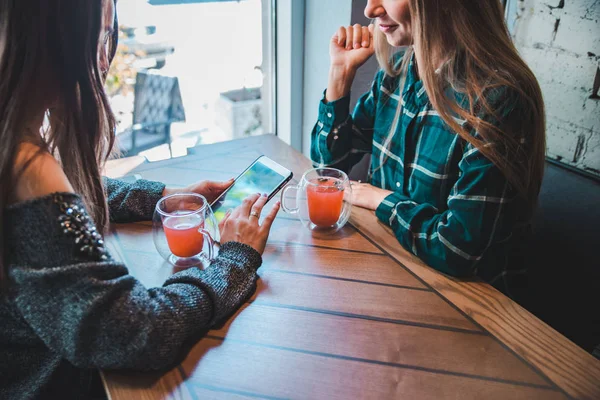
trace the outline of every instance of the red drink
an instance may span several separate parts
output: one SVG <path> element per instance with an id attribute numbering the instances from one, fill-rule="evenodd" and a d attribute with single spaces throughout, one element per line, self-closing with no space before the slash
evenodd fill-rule
<path id="1" fill-rule="evenodd" d="M 197 255 L 202 252 L 204 241 L 204 235 L 198 231 L 204 227 L 204 222 L 201 216 L 197 214 L 186 215 L 189 211 L 179 211 L 173 216 L 165 218 L 163 222 L 163 226 L 169 248 L 174 255 L 180 257 L 191 257 Z"/>
<path id="2" fill-rule="evenodd" d="M 307 189 L 308 208 L 310 221 L 319 227 L 329 227 L 335 225 L 339 220 L 343 204 L 344 195 L 343 184 L 341 180 L 334 178 L 323 177 L 310 180 Z"/>

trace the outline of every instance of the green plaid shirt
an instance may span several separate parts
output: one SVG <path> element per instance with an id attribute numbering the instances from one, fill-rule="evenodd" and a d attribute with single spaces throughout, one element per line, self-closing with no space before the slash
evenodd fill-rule
<path id="1" fill-rule="evenodd" d="M 312 132 L 311 157 L 317 166 L 333 166 L 347 171 L 367 153 L 372 153 L 369 179 L 371 184 L 394 192 L 381 203 L 376 211 L 377 218 L 392 228 L 400 244 L 432 267 L 449 275 L 462 277 L 478 275 L 504 292 L 508 292 L 508 281 L 512 274 L 524 272 L 518 247 L 527 231 L 529 216 L 523 215 L 524 203 L 515 196 L 502 173 L 474 147 L 451 131 L 432 107 L 422 82 L 418 81 L 412 60 L 403 90 L 400 96 L 401 78 L 393 78 L 379 71 L 370 90 L 360 98 L 352 114 L 349 113 L 349 96 L 330 103 L 321 100 L 318 121 Z M 507 96 L 496 96 L 498 101 L 491 103 L 508 109 L 510 105 Z M 509 115 L 501 110 L 500 115 Z"/>

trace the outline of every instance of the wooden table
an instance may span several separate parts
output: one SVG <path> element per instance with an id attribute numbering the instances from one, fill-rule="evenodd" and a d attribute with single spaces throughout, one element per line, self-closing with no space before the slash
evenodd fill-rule
<path id="1" fill-rule="evenodd" d="M 348 226 L 331 238 L 315 238 L 295 219 L 281 212 L 274 223 L 266 251 L 256 294 L 221 328 L 210 332 L 196 344 L 178 367 L 161 374 L 104 373 L 105 383 L 111 399 L 250 399 L 254 398 L 343 399 L 365 398 L 442 399 L 550 399 L 579 398 L 600 399 L 600 362 L 485 283 L 455 280 L 434 271 L 402 249 L 388 228 L 379 223 L 373 212 L 355 208 Z M 201 147 L 194 156 L 141 165 L 133 171 L 146 179 L 162 181 L 171 186 L 182 186 L 201 179 L 225 180 L 235 176 L 259 155 L 265 154 L 293 170 L 297 180 L 311 165 L 310 161 L 274 136 L 263 136 Z M 114 256 L 126 262 L 132 274 L 148 286 L 159 286 L 172 273 L 155 251 L 148 222 L 114 226 L 108 241 Z"/>

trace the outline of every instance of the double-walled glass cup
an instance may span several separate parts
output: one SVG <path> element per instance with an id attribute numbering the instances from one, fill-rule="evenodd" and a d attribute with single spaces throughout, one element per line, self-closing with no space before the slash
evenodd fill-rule
<path id="1" fill-rule="evenodd" d="M 178 267 L 200 266 L 205 267 L 213 260 L 215 240 L 219 237 L 218 225 L 212 210 L 205 197 L 194 193 L 180 193 L 167 196 L 159 200 L 156 206 L 153 219 L 153 235 L 155 246 L 162 257 L 171 264 Z"/>
<path id="2" fill-rule="evenodd" d="M 352 190 L 348 176 L 342 170 L 324 167 L 309 170 L 304 173 L 298 185 L 289 185 L 282 191 L 281 200 L 282 208 L 286 213 L 297 215 L 303 224 L 312 231 L 327 232 L 337 232 L 347 223 L 351 212 Z M 296 202 L 295 208 L 289 205 L 290 198 L 295 198 Z M 291 194 L 292 190 L 296 192 L 295 196 Z"/>

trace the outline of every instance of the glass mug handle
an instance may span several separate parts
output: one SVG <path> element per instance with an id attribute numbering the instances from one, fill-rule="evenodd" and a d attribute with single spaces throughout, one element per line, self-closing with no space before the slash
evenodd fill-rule
<path id="1" fill-rule="evenodd" d="M 208 260 L 209 262 L 213 261 L 214 257 L 214 251 L 215 241 L 212 237 L 209 231 L 203 228 L 201 228 L 197 231 L 202 234 L 207 242 L 208 242 Z"/>
<path id="2" fill-rule="evenodd" d="M 210 212 L 207 212 L 207 215 L 205 219 L 210 224 L 208 225 L 213 227 L 212 228 L 214 232 L 214 237 L 211 236 L 213 240 L 214 243 L 219 244 L 221 239 L 220 236 L 220 230 L 218 222 L 214 214 L 210 208 Z M 210 235 L 210 229 L 208 232 L 209 232 Z"/>
<path id="3" fill-rule="evenodd" d="M 283 190 L 281 194 L 281 207 L 284 211 L 285 212 L 289 214 L 296 214 L 300 211 L 298 206 L 294 208 L 290 208 L 286 206 L 286 193 L 290 190 L 296 190 L 296 194 L 300 189 L 299 185 L 287 185 Z"/>

